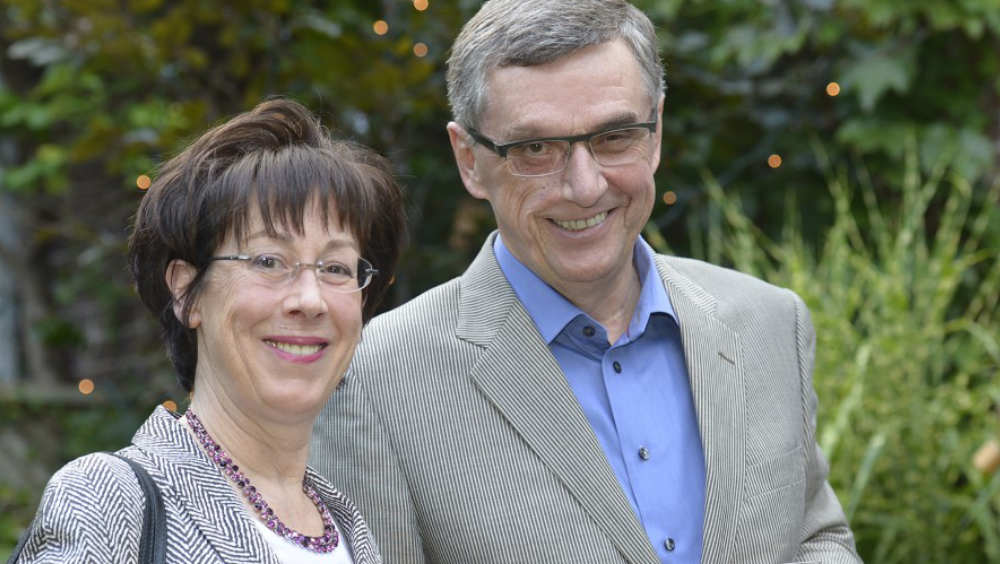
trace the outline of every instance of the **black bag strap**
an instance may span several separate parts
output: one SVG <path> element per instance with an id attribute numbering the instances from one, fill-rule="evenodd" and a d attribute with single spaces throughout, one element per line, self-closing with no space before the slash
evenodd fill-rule
<path id="1" fill-rule="evenodd" d="M 128 463 L 134 472 L 143 491 L 146 501 L 139 550 L 139 563 L 165 564 L 166 537 L 166 517 L 162 497 L 155 483 L 146 471 L 140 464 L 133 460 L 115 453 L 108 453 Z"/>
<path id="2" fill-rule="evenodd" d="M 145 564 L 165 564 L 166 534 L 166 517 L 162 497 L 155 483 L 143 467 L 133 460 L 115 453 L 105 453 L 125 461 L 131 467 L 137 478 L 146 500 L 139 547 L 139 562 Z M 29 537 L 34 524 L 34 520 L 22 536 L 6 564 L 12 564 L 16 563 Z"/>
<path id="3" fill-rule="evenodd" d="M 27 529 L 21 535 L 17 544 L 12 553 L 7 561 L 7 564 L 16 564 L 17 561 L 27 541 L 34 526 L 34 519 Z"/>

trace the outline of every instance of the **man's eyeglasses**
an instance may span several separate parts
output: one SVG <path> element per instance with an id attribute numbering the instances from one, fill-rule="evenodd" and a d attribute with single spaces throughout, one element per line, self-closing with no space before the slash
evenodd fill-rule
<path id="1" fill-rule="evenodd" d="M 241 261 L 258 281 L 265 285 L 277 288 L 297 278 L 299 272 L 303 267 L 313 270 L 318 280 L 335 292 L 350 293 L 364 289 L 378 272 L 366 259 L 346 260 L 332 258 L 319 261 L 315 263 L 289 262 L 279 254 L 268 253 L 255 255 L 234 255 L 211 257 L 211 261 Z"/>
<path id="2" fill-rule="evenodd" d="M 575 136 L 538 138 L 498 144 L 473 128 L 465 128 L 473 139 L 507 161 L 512 173 L 519 176 L 541 176 L 560 172 L 565 169 L 573 142 L 585 142 L 595 161 L 604 166 L 619 166 L 633 163 L 648 156 L 649 139 L 656 130 L 657 120 L 646 122 L 623 125 Z"/>

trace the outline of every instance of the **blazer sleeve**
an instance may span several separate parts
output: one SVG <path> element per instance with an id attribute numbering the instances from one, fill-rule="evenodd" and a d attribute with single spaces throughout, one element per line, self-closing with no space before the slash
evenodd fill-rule
<path id="1" fill-rule="evenodd" d="M 344 385 L 333 394 L 330 401 L 318 419 L 312 436 L 310 465 L 353 501 L 365 517 L 386 564 L 424 564 L 425 560 L 418 520 L 408 483 L 393 443 L 366 391 L 364 377 L 351 369 L 345 377 Z"/>
<path id="2" fill-rule="evenodd" d="M 143 508 L 145 500 L 134 474 L 125 462 L 104 454 L 91 454 L 68 463 L 51 478 L 44 491 L 38 511 L 29 530 L 18 564 L 52 563 L 104 563 L 133 562 L 137 560 Z"/>
<path id="3" fill-rule="evenodd" d="M 815 333 L 807 307 L 798 296 L 793 293 L 796 309 L 796 331 L 800 381 L 803 408 L 804 448 L 806 455 L 806 502 L 804 518 L 802 522 L 801 539 L 794 561 L 820 561 L 826 563 L 862 563 L 855 550 L 854 539 L 839 502 L 827 480 L 829 466 L 815 439 L 817 399 L 812 380 L 815 352 Z"/>

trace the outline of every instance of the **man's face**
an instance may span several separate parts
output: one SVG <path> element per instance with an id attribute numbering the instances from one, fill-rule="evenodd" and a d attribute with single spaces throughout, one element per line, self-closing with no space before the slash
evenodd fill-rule
<path id="1" fill-rule="evenodd" d="M 565 170 L 545 176 L 525 177 L 513 175 L 505 160 L 485 147 L 474 143 L 457 124 L 451 123 L 449 132 L 462 178 L 470 195 L 490 201 L 505 245 L 523 263 L 561 293 L 573 300 L 573 289 L 610 285 L 630 274 L 633 243 L 650 216 L 655 196 L 653 176 L 659 162 L 660 128 L 648 139 L 648 148 L 636 163 L 603 167 L 594 160 L 585 143 L 573 143 Z M 498 68 L 488 78 L 487 106 L 481 120 L 480 133 L 500 144 L 534 138 L 577 135 L 598 131 L 615 125 L 648 121 L 662 114 L 662 97 L 654 107 L 642 83 L 639 66 L 629 48 L 620 40 L 584 48 L 550 63 L 534 66 L 513 66 Z"/>

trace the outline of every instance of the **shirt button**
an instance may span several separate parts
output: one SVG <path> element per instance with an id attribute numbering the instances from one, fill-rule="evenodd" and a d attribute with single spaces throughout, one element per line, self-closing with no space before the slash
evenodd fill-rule
<path id="1" fill-rule="evenodd" d="M 669 552 L 673 552 L 675 548 L 675 543 L 674 539 L 670 538 L 667 538 L 664 542 L 664 548 Z"/>
<path id="2" fill-rule="evenodd" d="M 622 369 L 621 365 L 618 361 L 614 361 L 612 364 L 613 370 L 617 373 L 621 373 Z"/>
<path id="3" fill-rule="evenodd" d="M 583 328 L 583 332 L 584 336 L 588 337 L 592 337 L 595 335 L 595 331 L 594 327 L 588 325 Z"/>
<path id="4" fill-rule="evenodd" d="M 650 453 L 647 447 L 643 446 L 639 448 L 638 453 L 639 458 L 644 461 L 648 460 L 650 457 Z"/>

